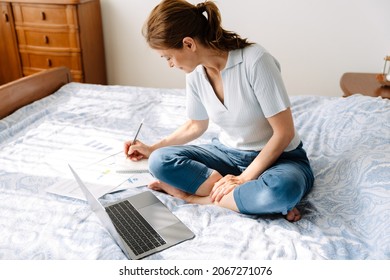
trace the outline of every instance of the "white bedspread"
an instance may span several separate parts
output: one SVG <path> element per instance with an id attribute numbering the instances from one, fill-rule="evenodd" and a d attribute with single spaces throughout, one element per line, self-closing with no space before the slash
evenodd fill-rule
<path id="1" fill-rule="evenodd" d="M 347 98 L 313 97 L 305 96 L 291 97 L 295 123 L 300 134 L 312 165 L 315 176 L 315 187 L 299 206 L 304 216 L 299 222 L 291 223 L 280 216 L 247 216 L 214 206 L 192 205 L 158 192 L 154 193 L 196 234 L 195 238 L 153 255 L 148 259 L 375 259 L 390 259 L 390 100 L 355 95 Z M 98 145 L 104 143 L 107 152 L 121 151 L 123 141 L 132 138 L 141 120 L 146 119 L 138 139 L 150 144 L 168 134 L 185 121 L 185 98 L 183 90 L 137 88 L 133 87 L 103 86 L 72 83 L 65 86 L 55 94 L 21 109 L 0 122 L 0 259 L 125 259 L 124 255 L 84 201 L 46 193 L 46 189 L 55 183 L 73 179 L 66 165 L 69 160 L 80 166 L 86 163 L 85 153 L 73 148 L 87 139 L 95 139 Z M 146 186 L 105 195 L 101 200 L 103 204 L 146 190 Z M 206 142 L 218 132 L 213 125 L 199 142 Z"/>

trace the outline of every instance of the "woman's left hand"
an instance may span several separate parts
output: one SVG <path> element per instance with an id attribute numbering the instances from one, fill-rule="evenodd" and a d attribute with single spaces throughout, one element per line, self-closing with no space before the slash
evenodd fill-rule
<path id="1" fill-rule="evenodd" d="M 217 182 L 215 183 L 213 188 L 211 191 L 210 195 L 213 202 L 219 202 L 225 195 L 229 193 L 237 187 L 245 182 L 240 176 L 228 175 L 226 175 Z"/>

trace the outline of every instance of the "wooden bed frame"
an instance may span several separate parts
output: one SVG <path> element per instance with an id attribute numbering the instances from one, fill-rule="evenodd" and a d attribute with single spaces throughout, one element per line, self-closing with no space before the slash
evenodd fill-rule
<path id="1" fill-rule="evenodd" d="M 9 115 L 18 109 L 24 106 L 49 95 L 55 92 L 64 85 L 72 81 L 70 70 L 65 67 L 58 67 L 40 72 L 34 74 L 11 82 L 0 86 L 0 119 L 1 119 Z"/>
<path id="2" fill-rule="evenodd" d="M 24 106 L 49 95 L 55 92 L 64 85 L 72 81 L 72 77 L 69 69 L 65 67 L 58 67 L 33 74 L 0 86 L 0 119 L 4 118 L 20 108 Z M 370 96 L 378 96 L 376 91 L 374 95 L 373 89 L 378 87 L 377 83 L 373 83 L 375 74 L 362 74 L 365 75 L 371 75 L 369 82 L 362 83 L 358 83 L 347 75 L 352 73 L 345 73 L 340 80 L 340 84 L 346 96 L 355 93 L 348 88 L 358 88 L 355 92 L 363 93 Z M 382 94 L 378 95 L 389 99 L 389 88 L 382 88 Z M 367 88 L 370 91 L 367 93 Z"/>

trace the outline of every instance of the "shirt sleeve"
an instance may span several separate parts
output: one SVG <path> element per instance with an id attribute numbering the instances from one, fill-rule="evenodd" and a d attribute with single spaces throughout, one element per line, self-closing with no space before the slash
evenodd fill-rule
<path id="1" fill-rule="evenodd" d="M 190 74 L 186 76 L 186 102 L 187 116 L 189 119 L 196 120 L 205 120 L 209 119 L 209 117 L 205 107 L 202 102 L 196 84 L 196 79 L 194 79 L 194 77 Z"/>
<path id="2" fill-rule="evenodd" d="M 271 117 L 282 111 L 290 107 L 290 101 L 280 73 L 280 67 L 277 61 L 268 53 L 263 53 L 256 61 L 255 59 L 249 78 L 258 101 L 266 118 Z"/>

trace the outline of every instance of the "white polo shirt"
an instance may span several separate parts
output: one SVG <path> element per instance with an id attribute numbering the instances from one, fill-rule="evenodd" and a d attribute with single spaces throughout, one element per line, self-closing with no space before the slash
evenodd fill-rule
<path id="1" fill-rule="evenodd" d="M 245 150 L 261 150 L 272 136 L 273 131 L 266 118 L 270 117 L 290 107 L 290 102 L 281 76 L 279 63 L 260 45 L 255 44 L 242 49 L 230 51 L 225 69 L 221 72 L 223 84 L 224 98 L 224 104 L 218 99 L 208 79 L 204 68 L 201 64 L 192 72 L 186 75 L 187 107 L 187 114 L 190 119 L 199 120 L 209 119 L 221 128 L 219 139 L 221 143 L 229 147 Z M 300 144 L 300 138 L 296 130 L 295 136 L 285 151 L 294 150 Z"/>

